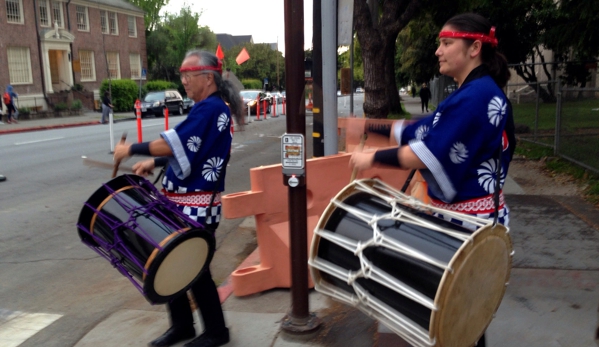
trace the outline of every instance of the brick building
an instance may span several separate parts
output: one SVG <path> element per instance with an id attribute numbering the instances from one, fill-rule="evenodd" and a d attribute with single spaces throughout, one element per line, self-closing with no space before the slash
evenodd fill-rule
<path id="1" fill-rule="evenodd" d="M 51 109 L 57 102 L 69 102 L 74 99 L 81 99 L 86 107 L 93 108 L 100 98 L 99 89 L 103 80 L 107 78 L 141 80 L 142 68 L 147 67 L 146 41 L 144 19 L 144 11 L 124 0 L 0 0 L 0 90 L 4 90 L 7 84 L 11 84 L 19 95 L 17 107 L 28 107 L 40 110 Z"/>

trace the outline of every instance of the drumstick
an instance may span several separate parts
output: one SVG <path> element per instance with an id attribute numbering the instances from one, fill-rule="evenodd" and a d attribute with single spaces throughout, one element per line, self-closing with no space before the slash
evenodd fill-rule
<path id="1" fill-rule="evenodd" d="M 367 138 L 367 133 L 364 133 L 361 138 L 360 142 L 358 146 L 357 151 L 362 151 L 363 148 L 366 140 Z M 356 168 L 354 168 L 351 175 L 350 182 L 350 183 L 354 181 L 357 175 L 358 169 Z"/>
<path id="2" fill-rule="evenodd" d="M 107 162 L 91 159 L 86 156 L 82 156 L 83 162 L 83 164 L 89 167 L 95 167 L 109 169 L 113 169 L 114 165 L 115 164 L 111 162 Z M 132 168 L 127 166 L 119 166 L 119 170 L 133 173 L 134 172 Z"/>
<path id="3" fill-rule="evenodd" d="M 118 171 L 118 168 L 120 164 L 121 160 L 117 160 L 114 164 L 114 166 L 112 174 L 112 178 L 115 178 Z M 120 142 L 120 144 L 124 144 L 126 140 L 127 134 L 127 132 L 125 131 L 122 136 Z"/>

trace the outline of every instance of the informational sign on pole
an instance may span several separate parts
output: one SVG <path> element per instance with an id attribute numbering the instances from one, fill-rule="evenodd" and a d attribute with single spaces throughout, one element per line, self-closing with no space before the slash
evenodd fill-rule
<path id="1" fill-rule="evenodd" d="M 282 138 L 282 155 L 281 160 L 282 164 L 283 174 L 292 175 L 302 175 L 305 173 L 304 166 L 305 168 L 304 137 L 302 134 L 284 134 Z"/>

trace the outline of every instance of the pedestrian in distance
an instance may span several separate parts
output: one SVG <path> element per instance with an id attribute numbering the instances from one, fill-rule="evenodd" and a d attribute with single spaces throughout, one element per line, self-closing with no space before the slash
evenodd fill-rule
<path id="1" fill-rule="evenodd" d="M 362 170 L 375 166 L 383 166 L 419 170 L 428 185 L 427 191 L 433 206 L 472 215 L 501 223 L 507 227 L 509 222 L 509 210 L 504 201 L 502 190 L 515 147 L 515 140 L 512 108 L 503 90 L 510 75 L 505 57 L 496 50 L 498 42 L 495 36 L 495 28 L 482 16 L 472 13 L 456 15 L 448 20 L 439 33 L 439 45 L 435 55 L 439 58 L 439 73 L 455 78 L 459 88 L 439 104 L 434 114 L 412 123 L 401 120 L 394 122 L 392 127 L 379 127 L 372 121 L 366 120 L 365 130 L 363 121 L 360 129 L 347 129 L 355 134 L 362 134 L 364 130 L 386 135 L 399 146 L 393 148 L 367 152 L 355 152 L 350 159 L 350 166 Z M 477 346 L 485 346 L 484 333 Z"/>
<path id="2" fill-rule="evenodd" d="M 12 85 L 8 84 L 5 91 L 3 95 L 3 102 L 6 106 L 7 110 L 7 124 L 15 123 L 19 123 L 16 118 L 17 112 L 14 101 L 15 101 L 15 98 L 18 98 L 18 94 L 14 90 Z"/>
<path id="3" fill-rule="evenodd" d="M 102 100 L 102 114 L 101 123 L 103 124 L 107 124 L 110 116 L 109 116 L 113 108 L 113 106 L 111 102 L 110 95 L 108 91 L 105 91 Z"/>
<path id="4" fill-rule="evenodd" d="M 430 90 L 426 84 L 427 83 L 423 83 L 421 88 L 419 92 L 419 96 L 421 100 L 421 105 L 423 114 L 426 110 L 427 113 L 429 111 L 428 104 L 431 97 L 431 93 Z"/>
<path id="5" fill-rule="evenodd" d="M 230 154 L 232 139 L 232 115 L 238 124 L 243 124 L 242 104 L 238 91 L 231 82 L 222 78 L 222 63 L 214 54 L 204 51 L 191 51 L 186 54 L 180 69 L 181 80 L 187 94 L 195 103 L 185 120 L 174 128 L 161 133 L 161 138 L 150 142 L 134 144 L 127 143 L 115 145 L 114 156 L 115 161 L 134 155 L 143 155 L 156 157 L 133 164 L 133 169 L 136 174 L 147 175 L 156 167 L 169 164 L 162 182 L 164 194 L 176 203 L 178 208 L 190 218 L 199 222 L 208 230 L 214 233 L 219 225 L 221 214 L 221 193 L 224 189 L 227 162 Z M 184 346 L 191 347 L 210 347 L 221 346 L 229 341 L 229 331 L 226 325 L 216 286 L 208 268 L 190 288 L 203 322 L 205 332 Z M 194 321 L 190 304 L 186 294 L 173 299 L 167 305 L 170 316 L 171 327 L 161 336 L 150 342 L 149 346 L 169 346 L 195 337 Z"/>

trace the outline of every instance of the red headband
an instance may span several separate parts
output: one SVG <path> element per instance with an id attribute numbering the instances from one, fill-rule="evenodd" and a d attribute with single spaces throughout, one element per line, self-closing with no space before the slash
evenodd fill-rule
<path id="1" fill-rule="evenodd" d="M 180 68 L 180 73 L 191 71 L 198 71 L 207 70 L 216 71 L 220 74 L 222 74 L 222 62 L 219 58 L 218 62 L 218 66 L 198 66 L 190 67 Z"/>
<path id="2" fill-rule="evenodd" d="M 492 47 L 496 47 L 498 45 L 498 41 L 495 35 L 495 27 L 491 27 L 490 31 L 488 35 L 477 33 L 462 32 L 446 31 L 441 31 L 439 34 L 439 38 L 461 38 L 466 39 L 479 40 L 484 43 L 489 43 Z"/>

